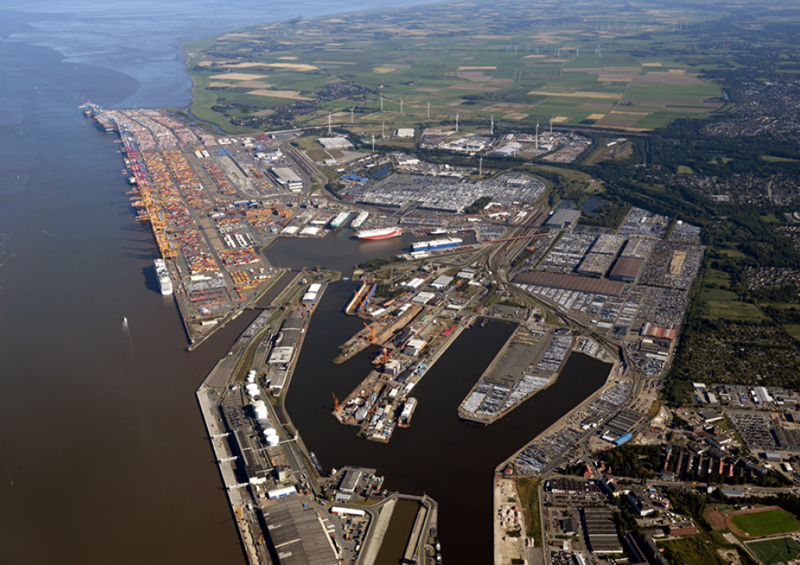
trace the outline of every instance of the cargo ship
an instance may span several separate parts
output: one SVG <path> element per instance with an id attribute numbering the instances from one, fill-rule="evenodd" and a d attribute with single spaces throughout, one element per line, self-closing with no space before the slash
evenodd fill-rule
<path id="1" fill-rule="evenodd" d="M 164 259 L 155 259 L 154 264 L 162 295 L 169 295 L 173 294 L 173 287 Z"/>
<path id="2" fill-rule="evenodd" d="M 346 211 L 338 214 L 330 223 L 330 227 L 334 229 L 341 227 L 348 219 L 350 215 L 350 211 Z"/>
<path id="3" fill-rule="evenodd" d="M 401 413 L 398 423 L 398 427 L 402 427 L 404 428 L 409 427 L 411 418 L 415 410 L 417 404 L 417 400 L 413 397 L 409 397 L 406 401 Z"/>
<path id="4" fill-rule="evenodd" d="M 440 249 L 458 246 L 464 241 L 459 238 L 446 238 L 444 239 L 438 239 L 420 242 L 416 242 L 412 244 L 412 251 L 418 252 L 423 251 Z"/>
<path id="5" fill-rule="evenodd" d="M 79 107 L 83 112 L 85 116 L 93 118 L 100 129 L 106 132 L 111 132 L 115 131 L 116 121 L 111 119 L 104 115 L 102 108 L 90 102 L 87 102 Z"/>
<path id="6" fill-rule="evenodd" d="M 369 240 L 377 240 L 395 237 L 402 235 L 402 229 L 398 227 L 393 228 L 384 228 L 360 231 L 355 234 L 358 239 Z"/>
<path id="7" fill-rule="evenodd" d="M 369 212 L 363 211 L 357 215 L 357 217 L 351 222 L 351 226 L 354 230 L 360 228 L 366 221 L 369 216 Z"/>

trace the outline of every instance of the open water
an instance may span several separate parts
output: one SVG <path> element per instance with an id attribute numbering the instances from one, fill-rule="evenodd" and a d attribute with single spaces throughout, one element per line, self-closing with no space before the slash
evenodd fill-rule
<path id="1" fill-rule="evenodd" d="M 190 101 L 190 82 L 184 70 L 181 42 L 261 21 L 421 3 L 417 0 L 310 1 L 299 3 L 248 0 L 87 2 L 5 0 L 0 11 L 0 554 L 2 563 L 245 563 L 195 401 L 194 390 L 248 322 L 244 316 L 192 354 L 185 353 L 186 339 L 173 301 L 156 294 L 151 264 L 157 253 L 147 228 L 134 222 L 114 135 L 105 135 L 83 118 L 78 108 L 87 98 L 105 107 L 184 106 Z M 129 332 L 123 332 L 123 317 L 127 317 Z"/>
<path id="2" fill-rule="evenodd" d="M 249 321 L 244 315 L 192 354 L 185 353 L 186 340 L 173 300 L 156 294 L 151 264 L 157 253 L 148 229 L 134 222 L 115 136 L 103 134 L 83 118 L 77 107 L 87 99 L 106 107 L 186 106 L 191 85 L 183 70 L 181 42 L 261 21 L 423 3 L 418 0 L 288 3 L 216 0 L 185 2 L 144 0 L 121 3 L 7 0 L 0 11 L 0 554 L 4 563 L 245 563 L 193 392 Z M 417 494 L 426 490 L 442 503 L 442 530 L 452 559 L 468 553 L 474 531 L 477 556 L 490 556 L 490 471 L 497 462 L 600 383 L 597 368 L 545 391 L 549 414 L 527 407 L 490 429 L 470 427 L 453 420 L 455 407 L 476 377 L 464 358 L 485 356 L 502 341 L 503 331 L 488 328 L 484 336 L 468 332 L 452 349 L 462 355 L 432 371 L 419 388 L 420 405 L 411 428 L 400 431 L 387 447 L 360 441 L 329 417 L 330 382 L 319 383 L 330 363 L 315 365 L 304 354 L 297 382 L 307 385 L 291 390 L 289 409 L 305 440 L 326 467 L 348 463 L 375 467 L 387 475 L 388 487 Z M 311 326 L 308 343 L 327 352 L 344 340 L 323 326 L 326 316 L 339 323 L 348 285 L 333 285 Z M 352 257 L 338 259 L 352 266 L 372 255 L 355 246 Z M 318 261 L 299 248 L 293 262 Z M 333 390 L 343 396 L 349 380 L 338 381 Z M 362 360 L 355 359 L 342 366 L 350 370 Z M 341 334 L 353 333 L 345 320 Z M 485 558 L 452 562 L 489 562 Z"/>

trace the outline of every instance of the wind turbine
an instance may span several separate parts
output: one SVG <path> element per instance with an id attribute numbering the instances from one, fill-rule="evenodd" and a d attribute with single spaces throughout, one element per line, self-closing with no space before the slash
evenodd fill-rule
<path id="1" fill-rule="evenodd" d="M 331 112 L 329 112 L 328 119 L 328 135 L 330 136 L 332 135 L 331 124 Z"/>
<path id="2" fill-rule="evenodd" d="M 457 110 L 455 123 L 456 127 L 456 132 L 460 131 L 459 130 L 459 113 Z"/>
<path id="3" fill-rule="evenodd" d="M 382 138 L 385 138 L 385 119 L 382 123 Z"/>
<path id="4" fill-rule="evenodd" d="M 351 124 L 355 123 L 354 122 L 354 110 L 355 106 L 354 106 L 350 108 L 351 118 Z"/>
<path id="5" fill-rule="evenodd" d="M 426 101 L 427 105 L 427 117 L 429 120 L 430 116 L 430 102 L 428 101 Z"/>
<path id="6" fill-rule="evenodd" d="M 552 136 L 552 128 L 554 119 L 554 115 L 551 115 L 550 122 L 550 133 Z"/>
<path id="7" fill-rule="evenodd" d="M 494 125 L 493 114 L 491 117 L 490 134 L 491 135 L 493 135 L 493 131 Z"/>
<path id="8" fill-rule="evenodd" d="M 372 150 L 374 153 L 375 147 L 375 137 L 373 132 L 372 137 Z"/>
<path id="9" fill-rule="evenodd" d="M 483 177 L 482 176 L 482 157 L 479 157 L 479 176 Z"/>
<path id="10" fill-rule="evenodd" d="M 537 118 L 536 128 L 535 147 L 537 151 L 539 148 L 539 121 Z"/>
<path id="11" fill-rule="evenodd" d="M 383 102 L 383 97 L 381 93 L 380 96 L 380 111 L 382 112 L 384 111 Z"/>
<path id="12" fill-rule="evenodd" d="M 403 115 L 403 100 L 401 97 L 400 102 L 400 114 Z"/>

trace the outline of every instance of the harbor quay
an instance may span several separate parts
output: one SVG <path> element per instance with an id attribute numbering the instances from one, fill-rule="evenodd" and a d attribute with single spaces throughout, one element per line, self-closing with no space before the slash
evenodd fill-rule
<path id="1" fill-rule="evenodd" d="M 248 562 L 255 565 L 301 564 L 374 563 L 388 531 L 409 541 L 403 546 L 401 557 L 417 563 L 436 563 L 436 502 L 428 496 L 416 497 L 388 492 L 374 469 L 348 467 L 326 477 L 313 453 L 308 451 L 270 386 L 276 384 L 263 378 L 271 373 L 264 369 L 276 348 L 271 345 L 282 332 L 288 332 L 278 345 L 295 349 L 282 367 L 290 374 L 313 308 L 300 303 L 300 307 L 268 308 L 259 315 L 209 374 L 196 393 L 206 430 Z M 420 507 L 408 531 L 397 533 L 398 526 L 391 522 L 394 506 L 398 500 L 413 501 Z M 273 305 L 296 304 L 308 286 L 288 284 L 276 297 Z M 299 334 L 293 342 L 289 334 L 293 330 Z M 325 280 L 320 286 L 319 293 L 324 292 Z M 281 386 L 288 386 L 288 378 L 284 378 Z"/>

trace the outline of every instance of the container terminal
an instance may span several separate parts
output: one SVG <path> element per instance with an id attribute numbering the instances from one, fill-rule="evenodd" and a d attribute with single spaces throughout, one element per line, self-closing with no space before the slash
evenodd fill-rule
<path id="1" fill-rule="evenodd" d="M 491 241 L 486 235 L 504 232 L 509 215 L 521 213 L 519 203 L 507 204 L 481 215 L 443 221 L 435 210 L 417 210 L 414 206 L 382 208 L 379 201 L 362 203 L 340 200 L 322 192 L 310 194 L 313 186 L 322 182 L 313 162 L 288 143 L 303 132 L 266 133 L 237 137 L 211 134 L 169 112 L 153 109 L 107 110 L 88 102 L 80 108 L 104 131 L 117 132 L 125 166 L 122 172 L 131 182 L 130 197 L 137 221 L 146 222 L 151 228 L 160 259 L 163 259 L 192 349 L 245 308 L 251 307 L 278 273 L 262 251 L 279 237 L 319 238 L 336 229 L 343 228 L 353 213 L 357 214 L 350 227 L 356 231 L 354 237 L 366 240 L 397 237 L 407 232 L 417 235 L 474 231 L 480 240 Z M 450 237 L 411 251 L 409 258 L 423 260 L 471 250 L 460 238 Z M 501 186 L 510 199 L 518 200 L 539 195 L 544 185 L 535 180 L 519 180 L 518 175 L 510 180 L 483 186 L 482 192 Z M 355 152 L 360 166 L 376 165 L 392 158 Z M 378 191 L 386 189 L 385 183 L 373 183 Z M 365 177 L 358 177 L 361 188 Z"/>

